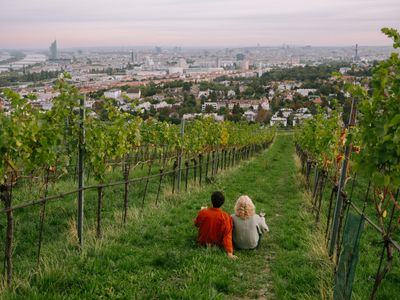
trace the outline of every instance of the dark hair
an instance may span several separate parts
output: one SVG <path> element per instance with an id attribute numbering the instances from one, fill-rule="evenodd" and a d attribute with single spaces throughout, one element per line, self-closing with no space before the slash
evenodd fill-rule
<path id="1" fill-rule="evenodd" d="M 214 208 L 219 208 L 224 204 L 225 198 L 222 192 L 218 191 L 216 191 L 212 193 L 211 197 L 211 201 L 213 205 Z"/>

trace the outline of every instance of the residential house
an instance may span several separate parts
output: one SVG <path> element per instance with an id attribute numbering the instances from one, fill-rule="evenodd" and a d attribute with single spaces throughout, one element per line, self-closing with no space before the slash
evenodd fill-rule
<path id="1" fill-rule="evenodd" d="M 218 105 L 217 102 L 205 102 L 202 106 L 202 108 L 201 108 L 203 112 L 206 111 L 207 106 L 209 106 L 213 107 L 214 110 L 217 110 L 218 109 Z"/>
<path id="2" fill-rule="evenodd" d="M 284 126 L 285 128 L 287 125 L 287 118 L 275 116 L 275 115 L 271 118 L 270 123 L 271 127 L 272 126 L 280 124 Z"/>
<path id="3" fill-rule="evenodd" d="M 256 118 L 256 114 L 257 115 L 254 111 L 250 110 L 249 110 L 245 112 L 244 112 L 243 116 L 245 117 L 247 121 L 252 122 L 254 122 Z"/>
<path id="4" fill-rule="evenodd" d="M 113 90 L 106 91 L 104 92 L 104 96 L 107 98 L 117 99 L 121 97 L 122 94 L 121 90 L 111 89 Z"/>

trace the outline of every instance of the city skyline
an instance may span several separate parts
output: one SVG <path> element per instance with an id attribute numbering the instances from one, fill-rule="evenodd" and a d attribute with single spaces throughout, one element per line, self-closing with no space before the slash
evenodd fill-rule
<path id="1" fill-rule="evenodd" d="M 1 15 L 0 22 L 0 48 L 34 48 L 47 49 L 52 40 L 57 39 L 60 48 L 89 47 L 123 47 L 138 46 L 227 47 L 295 45 L 330 46 L 348 46 L 356 44 L 368 46 L 381 46 L 391 45 L 391 41 L 380 32 L 381 27 L 400 28 L 400 2 L 393 0 L 372 1 L 368 0 L 340 0 L 332 2 L 312 0 L 299 2 L 294 0 L 273 1 L 251 0 L 245 2 L 237 0 L 204 0 L 200 1 L 178 0 L 149 0 L 143 3 L 137 1 L 119 0 L 111 2 L 105 0 L 69 1 L 22 0 L 18 1 L 3 0 L 0 6 Z"/>

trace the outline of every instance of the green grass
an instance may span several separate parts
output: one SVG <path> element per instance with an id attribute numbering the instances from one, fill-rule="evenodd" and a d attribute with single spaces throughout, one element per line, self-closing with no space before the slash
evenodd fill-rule
<path id="1" fill-rule="evenodd" d="M 176 197 L 167 197 L 157 208 L 150 203 L 143 213 L 133 207 L 129 213 L 129 222 L 125 227 L 119 222 L 108 222 L 102 240 L 96 240 L 92 225 L 86 228 L 85 249 L 81 255 L 77 251 L 72 229 L 66 232 L 53 232 L 54 244 L 48 241 L 49 246 L 45 248 L 40 270 L 28 275 L 22 269 L 32 265 L 20 261 L 15 280 L 14 290 L 2 292 L 2 298 L 19 299 L 89 299 L 96 298 L 129 299 L 230 299 L 252 298 L 283 299 L 318 299 L 330 294 L 330 266 L 322 250 L 309 209 L 307 196 L 303 193 L 293 152 L 292 138 L 289 134 L 278 137 L 272 147 L 257 158 L 243 164 L 219 177 L 216 182 L 201 189 L 196 188 L 187 193 L 183 193 Z M 226 196 L 225 210 L 232 213 L 235 200 L 242 194 L 249 194 L 259 210 L 264 210 L 271 232 L 264 237 L 260 249 L 253 251 L 237 251 L 238 261 L 229 260 L 222 250 L 216 247 L 208 248 L 199 247 L 196 242 L 196 228 L 192 225 L 200 206 L 209 205 L 210 193 L 215 190 L 223 190 Z M 114 220 L 120 220 L 120 211 L 114 211 Z M 66 222 L 73 223 L 73 214 Z"/>

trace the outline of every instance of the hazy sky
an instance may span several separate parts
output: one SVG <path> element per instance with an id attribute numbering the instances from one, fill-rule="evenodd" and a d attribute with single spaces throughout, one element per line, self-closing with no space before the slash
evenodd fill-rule
<path id="1" fill-rule="evenodd" d="M 47 48 L 55 37 L 60 48 L 102 46 L 252 46 L 258 45 L 269 46 L 286 44 L 293 45 L 339 46 L 359 44 L 364 45 L 391 45 L 390 41 L 380 32 L 380 28 L 387 27 L 400 28 L 400 0 L 214 0 L 22 0 L 0 0 L 0 48 Z"/>

